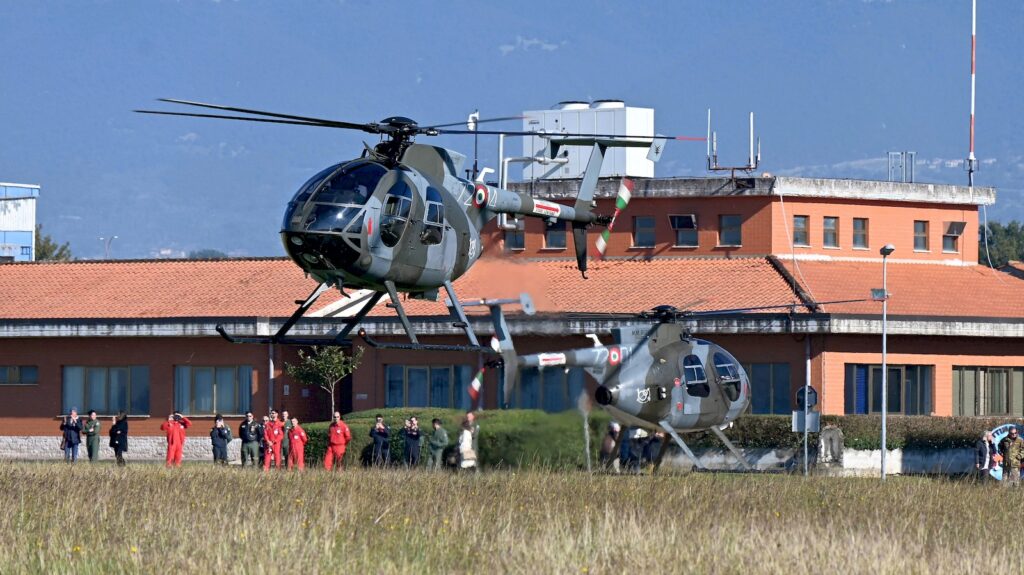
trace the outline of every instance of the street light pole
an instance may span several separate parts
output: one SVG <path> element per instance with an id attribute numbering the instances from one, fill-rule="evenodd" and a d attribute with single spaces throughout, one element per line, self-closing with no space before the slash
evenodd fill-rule
<path id="1" fill-rule="evenodd" d="M 110 246 L 113 240 L 118 239 L 118 235 L 114 235 L 109 237 L 104 238 L 104 237 L 97 238 L 104 243 L 104 259 L 107 260 L 109 259 Z"/>
<path id="2" fill-rule="evenodd" d="M 883 260 L 882 265 L 883 276 L 882 321 L 882 371 L 881 394 L 881 479 L 883 482 L 886 477 L 887 441 L 887 419 L 888 403 L 887 390 L 888 380 L 887 357 L 887 304 L 889 297 L 887 289 L 887 258 L 895 249 L 892 244 L 887 244 L 880 249 Z"/>

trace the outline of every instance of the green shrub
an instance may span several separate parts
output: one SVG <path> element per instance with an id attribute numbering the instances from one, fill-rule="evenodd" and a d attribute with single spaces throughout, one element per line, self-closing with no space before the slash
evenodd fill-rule
<path id="1" fill-rule="evenodd" d="M 584 468 L 585 462 L 581 415 L 576 410 L 553 414 L 537 410 L 491 410 L 477 413 L 477 421 L 481 427 L 478 456 L 480 464 L 487 467 L 546 468 Z M 1001 418 L 911 416 L 894 416 L 887 417 L 887 444 L 889 449 L 918 449 L 929 450 L 972 447 L 984 431 L 1009 422 L 1024 423 L 1021 419 Z M 353 438 L 346 451 L 345 465 L 367 465 L 373 448 L 368 432 L 374 423 L 376 414 L 380 413 L 391 427 L 391 461 L 396 465 L 401 463 L 404 446 L 399 434 L 405 418 L 415 415 L 419 418 L 422 432 L 427 436 L 432 431 L 431 420 L 436 417 L 441 419 L 449 437 L 449 453 L 453 453 L 465 412 L 459 410 L 428 408 L 395 408 L 351 413 L 344 418 L 352 432 Z M 802 445 L 803 434 L 791 432 L 791 417 L 780 415 L 747 415 L 739 418 L 724 434 L 740 448 L 795 449 Z M 856 449 L 880 449 L 880 415 L 822 416 L 822 426 L 835 425 L 843 430 L 845 446 Z M 327 423 L 313 423 L 303 426 L 310 438 L 305 451 L 308 465 L 321 465 L 326 446 Z M 589 418 L 590 450 L 595 467 L 598 451 L 610 418 L 606 412 L 596 409 Z M 703 432 L 687 435 L 683 438 L 693 448 L 722 448 L 715 434 Z M 422 441 L 421 464 L 425 465 L 428 454 L 427 441 L 425 437 Z M 809 434 L 812 447 L 817 446 L 818 434 Z"/>

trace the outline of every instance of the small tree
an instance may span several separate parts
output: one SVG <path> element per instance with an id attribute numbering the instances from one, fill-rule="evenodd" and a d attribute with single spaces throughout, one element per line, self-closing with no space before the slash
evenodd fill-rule
<path id="1" fill-rule="evenodd" d="M 42 224 L 36 224 L 36 261 L 68 261 L 72 259 L 72 254 L 68 242 L 59 244 L 51 238 L 49 234 L 44 235 L 42 231 Z"/>
<path id="2" fill-rule="evenodd" d="M 357 369 L 361 361 L 364 350 L 360 347 L 353 347 L 352 354 L 346 354 L 342 348 L 334 346 L 319 347 L 314 345 L 309 353 L 299 350 L 300 363 L 294 364 L 286 363 L 286 373 L 300 383 L 307 386 L 317 386 L 327 391 L 331 399 L 329 418 L 336 409 L 336 398 L 335 391 L 338 384 L 347 376 Z"/>
<path id="3" fill-rule="evenodd" d="M 226 253 L 216 249 L 208 248 L 191 251 L 187 254 L 187 259 L 224 259 L 229 257 Z"/>

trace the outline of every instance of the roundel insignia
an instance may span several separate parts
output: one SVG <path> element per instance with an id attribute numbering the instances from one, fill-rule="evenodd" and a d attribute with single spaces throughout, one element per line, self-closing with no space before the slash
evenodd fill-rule
<path id="1" fill-rule="evenodd" d="M 475 190 L 472 201 L 475 208 L 483 208 L 487 203 L 489 194 L 488 193 L 488 188 L 482 184 L 478 184 L 475 186 Z"/>
<path id="2" fill-rule="evenodd" d="M 610 347 L 609 350 L 608 361 L 609 365 L 616 366 L 621 362 L 621 352 L 619 347 Z"/>

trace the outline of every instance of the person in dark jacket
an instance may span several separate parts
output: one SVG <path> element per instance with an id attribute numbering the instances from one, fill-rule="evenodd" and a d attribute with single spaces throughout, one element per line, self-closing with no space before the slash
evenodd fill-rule
<path id="1" fill-rule="evenodd" d="M 225 425 L 223 418 L 220 414 L 216 414 L 214 426 L 210 431 L 214 462 L 227 466 L 227 449 L 228 445 L 232 439 L 229 427 Z"/>
<path id="2" fill-rule="evenodd" d="M 404 446 L 403 461 L 406 466 L 413 467 L 417 467 L 419 463 L 421 447 L 421 434 L 416 416 L 405 421 L 405 426 L 401 432 L 404 442 Z"/>
<path id="3" fill-rule="evenodd" d="M 110 440 L 109 445 L 114 451 L 116 461 L 118 465 L 125 465 L 124 454 L 128 449 L 128 427 L 127 416 L 123 411 L 116 416 L 112 418 L 112 424 L 109 433 Z"/>
<path id="4" fill-rule="evenodd" d="M 67 416 L 63 417 L 60 427 L 62 434 L 62 446 L 64 453 L 64 458 L 66 462 L 74 463 L 77 459 L 83 426 L 78 414 L 77 409 L 72 408 Z"/>
<path id="5" fill-rule="evenodd" d="M 449 442 L 447 431 L 442 427 L 442 423 L 440 419 L 435 418 L 432 423 L 434 431 L 429 439 L 430 457 L 427 464 L 428 469 L 438 470 L 443 468 L 444 464 L 443 459 L 443 453 Z"/>
<path id="6" fill-rule="evenodd" d="M 975 468 L 980 479 L 984 480 L 990 477 L 990 472 L 992 468 L 993 456 L 997 453 L 993 438 L 991 431 L 985 431 L 982 438 L 976 442 L 976 463 Z"/>
<path id="7" fill-rule="evenodd" d="M 256 460 L 259 456 L 260 446 L 260 442 L 262 438 L 262 432 L 260 426 L 255 420 L 253 413 L 251 411 L 245 413 L 245 420 L 240 424 L 239 431 L 239 435 L 242 443 L 240 456 L 242 468 L 246 466 L 247 459 L 253 467 L 258 467 L 262 459 Z"/>
<path id="8" fill-rule="evenodd" d="M 619 468 L 618 458 L 615 455 L 614 450 L 620 434 L 621 428 L 620 424 L 614 421 L 609 423 L 608 431 L 603 439 L 599 454 L 600 465 L 605 468 L 612 468 L 617 472 Z"/>
<path id="9" fill-rule="evenodd" d="M 370 436 L 373 441 L 372 464 L 376 466 L 387 466 L 390 462 L 390 429 L 384 422 L 383 416 L 378 414 L 374 425 L 370 431 Z"/>
<path id="10" fill-rule="evenodd" d="M 99 461 L 99 455 L 101 423 L 95 410 L 89 410 L 83 428 L 86 438 L 86 443 L 89 462 L 91 463 Z"/>

